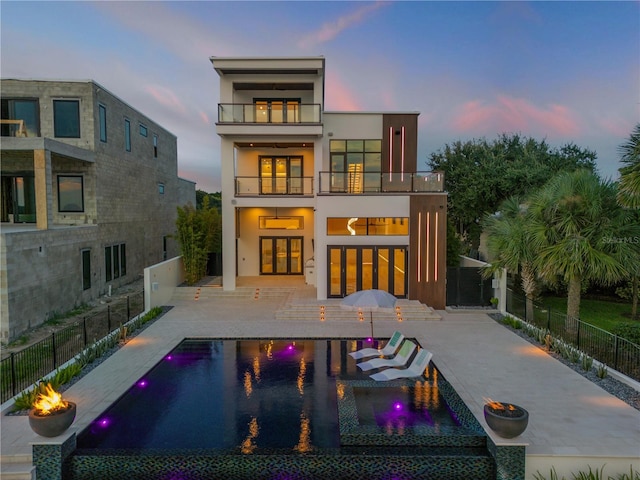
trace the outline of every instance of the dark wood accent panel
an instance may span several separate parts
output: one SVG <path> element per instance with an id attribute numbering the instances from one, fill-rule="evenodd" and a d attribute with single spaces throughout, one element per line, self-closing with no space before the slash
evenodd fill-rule
<path id="1" fill-rule="evenodd" d="M 390 155 L 392 155 L 392 171 L 399 173 L 403 171 L 406 173 L 415 173 L 417 169 L 417 120 L 418 114 L 383 114 L 382 169 L 383 173 L 389 173 Z M 404 165 L 403 167 L 402 154 L 403 150 L 402 131 L 404 126 Z"/>
<path id="2" fill-rule="evenodd" d="M 427 194 L 425 195 L 411 195 L 410 200 L 410 236 L 409 259 L 409 298 L 419 301 L 435 309 L 444 309 L 446 304 L 446 270 L 447 194 Z"/>

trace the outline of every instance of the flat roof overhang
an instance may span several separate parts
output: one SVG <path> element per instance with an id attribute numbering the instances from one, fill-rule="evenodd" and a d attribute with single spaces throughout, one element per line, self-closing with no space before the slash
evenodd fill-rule
<path id="1" fill-rule="evenodd" d="M 1 152 L 47 150 L 56 155 L 95 164 L 96 159 L 96 155 L 94 151 L 74 146 L 46 137 L 21 138 L 9 137 L 2 137 Z"/>
<path id="2" fill-rule="evenodd" d="M 324 75 L 325 61 L 324 57 L 225 57 L 216 57 L 214 56 L 209 58 L 215 70 L 220 76 L 227 75 L 255 75 L 266 74 L 270 75 L 277 74 L 289 75 L 293 74 L 304 75 Z"/>

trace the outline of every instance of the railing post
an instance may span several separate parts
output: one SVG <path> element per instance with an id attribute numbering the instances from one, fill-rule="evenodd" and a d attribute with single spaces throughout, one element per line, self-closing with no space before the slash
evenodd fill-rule
<path id="1" fill-rule="evenodd" d="M 618 370 L 618 357 L 619 347 L 619 343 L 618 338 L 619 340 L 618 334 L 613 337 L 615 338 L 614 355 L 614 367 L 613 365 L 614 370 Z"/>
<path id="2" fill-rule="evenodd" d="M 52 344 L 53 362 L 53 369 L 57 368 L 57 356 L 56 347 L 55 336 L 55 332 L 52 332 L 51 336 L 52 340 Z"/>
<path id="3" fill-rule="evenodd" d="M 110 333 L 112 329 L 111 328 L 111 314 L 110 305 L 108 305 L 107 308 L 107 329 L 108 333 Z"/>
<path id="4" fill-rule="evenodd" d="M 15 369 L 15 354 L 13 351 L 10 356 L 11 372 L 12 392 L 12 396 L 18 395 L 17 394 L 17 377 Z"/>
<path id="5" fill-rule="evenodd" d="M 580 349 L 580 328 L 581 322 L 578 318 L 577 320 L 577 336 L 576 340 L 577 348 Z"/>

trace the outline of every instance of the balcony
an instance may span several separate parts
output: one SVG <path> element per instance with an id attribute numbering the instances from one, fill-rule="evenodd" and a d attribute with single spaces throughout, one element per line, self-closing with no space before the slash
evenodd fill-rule
<path id="1" fill-rule="evenodd" d="M 266 178 L 264 177 L 254 177 L 240 176 L 235 178 L 235 196 L 242 196 L 313 196 L 314 192 L 313 187 L 313 177 Z"/>
<path id="2" fill-rule="evenodd" d="M 253 104 L 218 104 L 218 123 L 223 124 L 258 124 L 262 125 L 267 124 L 285 125 L 304 124 L 319 124 L 321 121 L 321 108 L 320 104 L 305 104 L 269 105 L 259 105 Z"/>
<path id="3" fill-rule="evenodd" d="M 18 137 L 27 137 L 28 135 L 24 120 L 20 119 L 0 119 L 1 130 L 1 136 Z"/>
<path id="4" fill-rule="evenodd" d="M 365 194 L 388 193 L 427 193 L 444 191 L 444 174 L 440 172 L 392 173 L 370 172 L 363 172 L 356 169 L 346 172 L 320 172 L 319 194 Z"/>

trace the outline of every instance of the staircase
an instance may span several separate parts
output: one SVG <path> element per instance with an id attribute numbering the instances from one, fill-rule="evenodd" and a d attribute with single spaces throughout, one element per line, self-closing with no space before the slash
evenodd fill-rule
<path id="1" fill-rule="evenodd" d="M 3 480 L 36 480 L 35 469 L 32 463 L 32 455 L 2 455 L 0 458 L 0 478 Z"/>
<path id="2" fill-rule="evenodd" d="M 440 320 L 441 316 L 431 308 L 415 300 L 398 300 L 395 311 L 376 311 L 372 312 L 366 311 L 349 310 L 341 307 L 339 300 L 329 300 L 327 301 L 317 301 L 313 303 L 289 303 L 276 312 L 276 319 L 282 321 L 369 321 L 372 317 L 374 321 L 423 321 Z"/>

